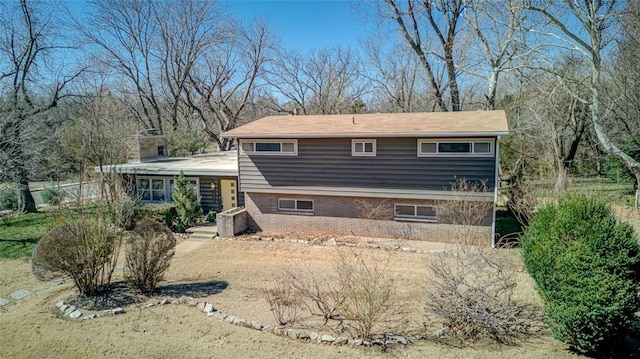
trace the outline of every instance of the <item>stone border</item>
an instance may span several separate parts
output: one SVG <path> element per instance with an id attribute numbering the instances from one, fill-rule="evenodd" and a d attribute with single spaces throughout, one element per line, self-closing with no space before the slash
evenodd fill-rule
<path id="1" fill-rule="evenodd" d="M 408 345 L 411 341 L 416 340 L 426 339 L 426 336 L 416 335 L 407 336 L 397 335 L 390 333 L 385 333 L 385 339 L 366 340 L 347 337 L 337 337 L 327 334 L 323 334 L 316 332 L 307 332 L 299 329 L 279 327 L 273 327 L 264 325 L 257 321 L 250 321 L 234 315 L 229 315 L 214 308 L 212 304 L 205 301 L 201 302 L 194 298 L 184 296 L 177 299 L 169 297 L 166 297 L 160 300 L 152 300 L 141 306 L 147 308 L 171 304 L 182 304 L 197 308 L 209 317 L 213 317 L 223 322 L 242 327 L 293 339 L 309 342 L 340 346 L 344 345 L 363 346 L 370 347 L 368 346 Z M 62 300 L 56 303 L 56 306 L 64 316 L 76 320 L 88 320 L 126 313 L 126 310 L 120 307 L 112 309 L 108 309 L 98 313 L 83 314 L 80 309 L 72 305 L 68 305 Z"/>
<path id="2" fill-rule="evenodd" d="M 263 237 L 259 235 L 241 235 L 243 236 L 229 237 L 223 237 L 217 236 L 212 240 L 227 241 L 267 241 L 316 245 L 327 246 L 341 246 L 359 248 L 363 248 L 380 249 L 390 251 L 399 251 L 409 253 L 419 253 L 430 254 L 447 253 L 447 250 L 424 250 L 407 247 L 403 247 L 398 245 L 385 245 L 373 243 L 354 243 L 338 241 L 334 236 L 324 241 L 319 238 L 315 238 L 311 240 L 290 238 L 286 236 L 279 238 L 276 236 L 267 236 Z"/>
<path id="3" fill-rule="evenodd" d="M 7 299 L 0 296 L 0 308 L 1 308 L 13 302 L 17 302 L 31 295 L 32 293 L 42 291 L 46 289 L 64 284 L 67 281 L 64 279 L 56 279 L 39 285 L 31 289 L 20 289 L 13 292 L 9 295 L 11 299 Z"/>

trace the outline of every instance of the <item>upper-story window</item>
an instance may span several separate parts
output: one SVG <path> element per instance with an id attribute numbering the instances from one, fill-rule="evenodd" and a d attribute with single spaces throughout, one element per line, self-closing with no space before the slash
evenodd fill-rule
<path id="1" fill-rule="evenodd" d="M 267 155 L 271 154 L 290 155 L 297 155 L 297 140 L 243 140 L 241 143 L 242 152 L 253 154 L 263 154 Z"/>
<path id="2" fill-rule="evenodd" d="M 376 139 L 353 139 L 352 142 L 352 156 L 376 156 Z"/>
<path id="3" fill-rule="evenodd" d="M 493 150 L 492 141 L 484 140 L 425 140 L 418 140 L 418 156 L 424 157 L 435 156 L 493 156 Z"/>

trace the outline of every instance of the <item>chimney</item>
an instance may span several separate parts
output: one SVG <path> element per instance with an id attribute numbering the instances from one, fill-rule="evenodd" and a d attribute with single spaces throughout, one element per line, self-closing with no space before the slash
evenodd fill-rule
<path id="1" fill-rule="evenodd" d="M 168 156 L 168 141 L 166 136 L 159 134 L 157 130 L 153 129 L 148 129 L 146 130 L 140 131 L 135 135 L 129 136 L 127 140 L 128 154 L 128 161 L 131 162 L 137 163 L 156 158 Z"/>

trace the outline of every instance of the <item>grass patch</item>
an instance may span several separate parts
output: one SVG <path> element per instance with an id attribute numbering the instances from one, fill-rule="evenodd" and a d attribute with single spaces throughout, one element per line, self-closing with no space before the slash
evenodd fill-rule
<path id="1" fill-rule="evenodd" d="M 6 221 L 0 221 L 0 258 L 19 258 L 31 256 L 34 247 L 47 232 L 57 224 L 61 223 L 66 218 L 78 215 L 78 209 L 64 208 L 62 209 L 53 209 L 41 210 L 37 213 L 19 214 L 14 214 L 7 216 Z M 90 206 L 87 210 L 89 214 L 95 215 L 95 208 Z"/>

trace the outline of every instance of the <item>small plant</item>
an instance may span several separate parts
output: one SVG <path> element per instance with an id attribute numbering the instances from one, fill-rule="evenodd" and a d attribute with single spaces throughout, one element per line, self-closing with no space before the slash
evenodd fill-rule
<path id="1" fill-rule="evenodd" d="M 52 185 L 46 187 L 41 191 L 41 195 L 44 202 L 49 205 L 60 205 L 62 201 L 65 197 L 66 193 L 60 189 L 55 187 Z"/>
<path id="2" fill-rule="evenodd" d="M 636 313 L 640 308 L 639 290 L 640 248 L 632 226 L 617 220 L 605 201 L 582 195 L 573 195 L 561 199 L 558 204 L 549 204 L 540 208 L 538 214 L 533 218 L 520 241 L 525 265 L 536 284 L 543 301 L 553 335 L 581 353 L 592 354 L 605 354 L 621 342 L 636 322 Z"/>
<path id="3" fill-rule="evenodd" d="M 188 228 L 194 226 L 199 218 L 203 216 L 203 212 L 196 194 L 195 189 L 191 186 L 189 184 L 185 178 L 183 172 L 177 177 L 175 179 L 175 183 L 174 192 L 172 196 L 178 216 L 179 221 L 176 230 L 182 234 Z"/>
<path id="4" fill-rule="evenodd" d="M 34 250 L 33 261 L 34 268 L 39 268 L 42 272 L 46 271 L 63 273 L 72 278 L 80 294 L 90 296 L 96 295 L 108 290 L 117 261 L 121 241 L 119 236 L 111 230 L 109 224 L 100 218 L 91 220 L 81 215 L 79 218 L 69 218 L 67 222 L 50 230 L 40 241 Z"/>
<path id="5" fill-rule="evenodd" d="M 339 256 L 335 270 L 337 271 L 339 280 L 345 294 L 345 300 L 341 306 L 341 312 L 347 326 L 356 337 L 363 339 L 369 339 L 390 331 L 390 325 L 398 325 L 396 316 L 399 312 L 395 302 L 395 294 L 396 290 L 394 282 L 379 263 L 367 261 L 364 257 L 355 254 L 351 256 Z"/>
<path id="6" fill-rule="evenodd" d="M 15 189 L 11 187 L 0 189 L 0 210 L 17 210 L 18 206 L 18 198 Z"/>
<path id="7" fill-rule="evenodd" d="M 265 296 L 270 306 L 273 315 L 279 325 L 283 326 L 295 323 L 302 308 L 303 302 L 301 295 L 294 287 L 285 275 L 283 275 L 273 280 L 273 284 L 272 288 L 265 290 Z"/>
<path id="8" fill-rule="evenodd" d="M 142 292 L 147 293 L 152 292 L 156 289 L 157 285 L 170 265 L 171 258 L 173 257 L 176 241 L 170 229 L 164 225 L 151 219 L 145 218 L 138 222 L 133 230 L 127 240 L 126 253 L 126 267 L 125 278 L 130 284 Z"/>
<path id="9" fill-rule="evenodd" d="M 207 222 L 212 223 L 216 223 L 217 217 L 217 212 L 215 211 L 209 211 L 207 214 L 206 219 L 207 217 Z"/>

